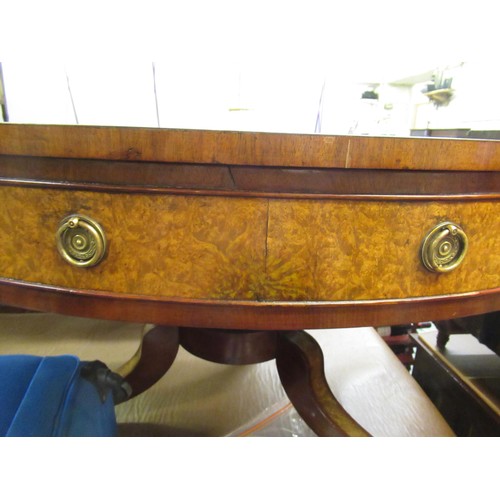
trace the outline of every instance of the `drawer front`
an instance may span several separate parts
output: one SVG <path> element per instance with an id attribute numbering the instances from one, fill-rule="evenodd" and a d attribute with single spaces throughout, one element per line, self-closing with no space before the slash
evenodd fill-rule
<path id="1" fill-rule="evenodd" d="M 71 288 L 110 291 L 121 293 L 182 298 L 217 299 L 254 299 L 258 296 L 265 267 L 265 240 L 267 205 L 266 200 L 197 196 L 174 196 L 149 194 L 99 193 L 87 191 L 2 187 L 0 193 L 3 207 L 0 213 L 0 273 L 2 277 Z M 106 257 L 95 267 L 79 268 L 67 263 L 59 254 L 56 247 L 56 233 L 61 220 L 72 214 L 80 214 L 92 217 L 104 230 L 108 245 Z"/>
<path id="2" fill-rule="evenodd" d="M 144 295 L 180 299 L 277 301 L 344 301 L 409 298 L 462 293 L 500 287 L 500 203 L 496 201 L 465 202 L 379 201 L 276 199 L 133 193 L 113 193 L 3 186 L 0 191 L 3 209 L 0 213 L 0 277 L 75 289 L 107 291 L 132 295 Z M 73 213 L 92 217 L 101 225 L 106 235 L 108 246 L 104 259 L 94 267 L 81 268 L 71 265 L 60 256 L 56 247 L 56 233 L 61 220 Z M 449 273 L 432 273 L 423 266 L 420 256 L 421 245 L 428 231 L 443 221 L 450 221 L 462 227 L 468 238 L 468 251 L 461 265 Z"/>
<path id="3" fill-rule="evenodd" d="M 270 203 L 268 238 L 267 285 L 266 296 L 273 300 L 341 301 L 375 299 L 393 299 L 453 294 L 500 287 L 500 202 L 474 202 L 318 201 L 297 200 L 293 203 L 283 200 L 275 200 Z M 427 233 L 438 224 L 445 221 L 450 221 L 462 227 L 468 238 L 468 250 L 462 263 L 455 269 L 447 273 L 428 272 L 420 260 L 420 247 Z"/>

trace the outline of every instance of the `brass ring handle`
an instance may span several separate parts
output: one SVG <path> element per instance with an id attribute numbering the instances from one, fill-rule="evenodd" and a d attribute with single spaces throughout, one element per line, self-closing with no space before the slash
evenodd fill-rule
<path id="1" fill-rule="evenodd" d="M 449 222 L 443 222 L 435 227 L 428 233 L 424 239 L 421 250 L 421 260 L 425 267 L 430 271 L 438 273 L 444 273 L 449 272 L 458 267 L 462 262 L 466 254 L 468 247 L 468 239 L 462 228 L 456 224 Z"/>
<path id="2" fill-rule="evenodd" d="M 56 234 L 56 240 L 57 248 L 60 254 L 66 261 L 75 266 L 80 267 L 89 267 L 97 265 L 103 258 L 106 252 L 107 244 L 104 231 L 98 223 L 89 217 L 76 214 L 67 217 L 61 221 Z"/>

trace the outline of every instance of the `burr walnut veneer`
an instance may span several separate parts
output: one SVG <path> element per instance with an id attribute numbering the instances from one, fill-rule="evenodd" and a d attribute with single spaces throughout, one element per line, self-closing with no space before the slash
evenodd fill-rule
<path id="1" fill-rule="evenodd" d="M 195 351 L 196 336 L 203 335 L 234 349 L 234 341 L 223 341 L 214 332 L 273 332 L 266 342 L 255 334 L 252 349 L 270 344 L 266 358 L 277 352 L 278 367 L 296 356 L 293 345 L 310 361 L 312 354 L 292 330 L 353 326 L 374 326 L 475 315 L 500 309 L 500 142 L 425 138 L 356 137 L 100 127 L 3 124 L 0 133 L 0 302 L 8 305 L 68 314 L 179 326 L 181 342 Z M 103 260 L 89 268 L 73 265 L 60 256 L 55 239 L 62 220 L 75 215 L 93 218 L 102 228 L 107 242 Z M 422 264 L 422 244 L 430 230 L 446 221 L 462 229 L 468 239 L 464 260 L 451 272 L 432 272 Z M 231 358 L 219 353 L 215 359 L 224 362 L 255 362 Z M 437 250 L 447 253 L 450 245 L 445 241 Z M 330 433 L 320 424 L 314 424 L 319 433 Z"/>

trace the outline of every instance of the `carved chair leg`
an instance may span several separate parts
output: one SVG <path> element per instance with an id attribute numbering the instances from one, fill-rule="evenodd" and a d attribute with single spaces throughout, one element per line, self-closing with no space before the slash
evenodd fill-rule
<path id="1" fill-rule="evenodd" d="M 329 388 L 324 371 L 324 360 L 321 348 L 317 342 L 304 331 L 282 332 L 278 338 L 276 361 L 279 375 L 283 386 L 290 400 L 300 415 L 316 434 L 320 436 L 350 436 L 365 437 L 369 435 L 342 407 Z"/>
<path id="2" fill-rule="evenodd" d="M 168 371 L 175 359 L 179 348 L 179 336 L 177 328 L 162 326 L 155 326 L 144 334 L 141 344 L 132 359 L 127 362 L 117 371 L 132 388 L 132 393 L 131 397 L 135 397 L 148 389 L 153 385 Z"/>

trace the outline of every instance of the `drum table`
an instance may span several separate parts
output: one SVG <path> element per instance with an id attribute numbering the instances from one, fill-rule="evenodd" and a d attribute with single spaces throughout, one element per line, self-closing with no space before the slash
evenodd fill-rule
<path id="1" fill-rule="evenodd" d="M 307 135 L 108 127 L 1 124 L 0 137 L 0 304 L 70 315 L 156 324 L 144 337 L 141 350 L 128 368 L 127 377 L 136 395 L 145 390 L 169 369 L 180 345 L 199 357 L 222 363 L 255 363 L 275 358 L 284 389 L 303 418 L 318 435 L 368 435 L 339 405 L 325 381 L 321 348 L 303 329 L 391 325 L 462 317 L 500 310 L 500 142 L 456 139 Z"/>

